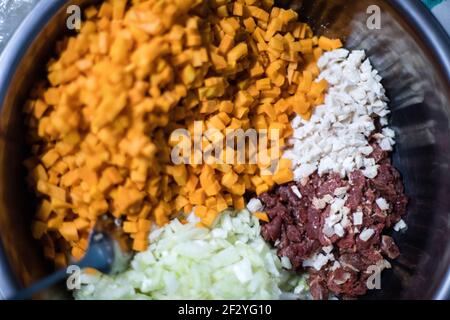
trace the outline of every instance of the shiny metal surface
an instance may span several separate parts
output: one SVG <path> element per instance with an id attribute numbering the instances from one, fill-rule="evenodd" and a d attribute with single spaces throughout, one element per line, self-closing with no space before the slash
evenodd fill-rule
<path id="1" fill-rule="evenodd" d="M 397 145 L 392 159 L 403 175 L 407 193 L 410 198 L 407 221 L 409 228 L 407 233 L 394 235 L 403 253 L 393 264 L 393 268 L 382 276 L 382 290 L 371 292 L 366 298 L 405 299 L 445 299 L 450 297 L 450 161 L 450 41 L 444 30 L 418 0 L 298 0 L 294 1 L 278 1 L 279 4 L 297 9 L 303 19 L 309 22 L 320 33 L 344 38 L 348 47 L 367 50 L 368 55 L 384 79 L 383 83 L 391 100 L 392 115 L 390 121 L 397 134 Z M 0 102 L 2 106 L 0 133 L 0 234 L 2 246 L 0 250 L 0 291 L 11 292 L 15 290 L 15 282 L 28 283 L 49 269 L 34 242 L 30 238 L 29 225 L 33 210 L 33 198 L 27 194 L 23 177 L 24 171 L 20 163 L 27 154 L 23 139 L 23 128 L 20 109 L 33 81 L 43 70 L 52 50 L 55 39 L 65 33 L 65 0 L 41 0 L 13 37 L 0 58 Z M 381 30 L 368 30 L 366 23 L 368 6 L 375 4 L 381 8 L 382 26 Z"/>
<path id="2" fill-rule="evenodd" d="M 43 274 L 45 268 L 42 264 L 42 257 L 36 245 L 29 235 L 29 220 L 33 210 L 30 204 L 30 197 L 23 182 L 24 174 L 21 162 L 26 153 L 23 138 L 23 126 L 20 119 L 20 103 L 23 103 L 23 97 L 32 81 L 27 70 L 35 69 L 39 64 L 36 59 L 47 45 L 45 39 L 57 33 L 56 20 L 49 24 L 52 19 L 67 1 L 63 0 L 44 0 L 39 2 L 26 18 L 10 40 L 0 57 L 0 101 L 1 109 L 0 136 L 0 172 L 3 181 L 0 185 L 0 296 L 4 297 L 12 295 L 16 290 L 19 284 L 32 282 Z"/>

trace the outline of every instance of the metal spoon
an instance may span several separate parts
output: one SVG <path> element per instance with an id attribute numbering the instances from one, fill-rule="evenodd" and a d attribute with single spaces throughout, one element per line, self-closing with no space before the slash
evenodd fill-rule
<path id="1" fill-rule="evenodd" d="M 81 269 L 89 267 L 89 268 L 93 268 L 103 273 L 108 274 L 120 271 L 115 267 L 116 263 L 116 260 L 120 260 L 121 256 L 124 257 L 120 251 L 117 241 L 108 233 L 101 230 L 94 230 L 91 235 L 88 249 L 84 257 L 79 261 L 70 266 L 77 266 Z M 69 267 L 62 269 L 47 277 L 41 280 L 29 287 L 21 290 L 9 299 L 12 300 L 22 300 L 31 299 L 33 295 L 65 279 L 68 275 L 68 270 Z"/>

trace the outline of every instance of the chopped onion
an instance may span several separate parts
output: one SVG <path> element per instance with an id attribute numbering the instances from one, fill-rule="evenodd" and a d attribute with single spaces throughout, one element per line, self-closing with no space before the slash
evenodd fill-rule
<path id="1" fill-rule="evenodd" d="M 184 225 L 175 219 L 164 227 L 153 231 L 150 235 L 151 243 L 147 251 L 135 254 L 128 270 L 120 274 L 112 276 L 100 274 L 82 274 L 82 287 L 74 293 L 75 299 L 242 299 L 278 299 L 286 296 L 299 298 L 299 283 L 300 277 L 282 268 L 288 266 L 286 261 L 281 262 L 274 250 L 267 245 L 260 235 L 260 226 L 258 220 L 245 210 L 235 215 L 223 213 L 212 230 L 196 227 L 194 220 Z"/>

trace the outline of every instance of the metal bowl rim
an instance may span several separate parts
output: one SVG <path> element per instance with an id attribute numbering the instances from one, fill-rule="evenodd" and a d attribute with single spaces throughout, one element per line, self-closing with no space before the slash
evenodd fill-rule
<path id="1" fill-rule="evenodd" d="M 66 0 L 41 0 L 35 6 L 19 26 L 11 38 L 0 56 L 0 111 L 11 81 L 19 64 L 30 45 L 47 23 L 68 1 Z M 421 1 L 387 0 L 387 3 L 402 16 L 407 23 L 428 46 L 435 59 L 442 68 L 442 73 L 446 80 L 448 88 L 450 85 L 450 38 L 441 25 Z M 18 289 L 18 283 L 14 277 L 0 240 L 0 299 L 6 297 L 10 294 Z M 447 272 L 440 287 L 434 295 L 433 299 L 450 299 L 450 265 Z"/>

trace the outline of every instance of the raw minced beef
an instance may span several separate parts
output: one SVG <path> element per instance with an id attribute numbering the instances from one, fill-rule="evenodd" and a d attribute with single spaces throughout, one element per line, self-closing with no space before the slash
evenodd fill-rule
<path id="1" fill-rule="evenodd" d="M 279 257 L 288 257 L 293 267 L 299 271 L 307 270 L 309 274 L 309 283 L 312 296 L 317 299 L 327 298 L 330 293 L 339 295 L 345 298 L 352 298 L 366 293 L 367 289 L 366 281 L 372 273 L 368 267 L 375 266 L 380 270 L 391 266 L 384 258 L 395 259 L 399 254 L 399 250 L 391 237 L 382 233 L 394 226 L 406 212 L 407 201 L 399 173 L 390 163 L 387 152 L 382 150 L 371 138 L 371 144 L 374 150 L 370 156 L 375 159 L 378 166 L 378 174 L 372 179 L 365 177 L 361 170 L 352 171 L 345 179 L 335 172 L 320 176 L 316 173 L 301 182 L 294 182 L 277 187 L 259 197 L 270 219 L 269 223 L 262 224 L 262 236 L 276 246 Z"/>

